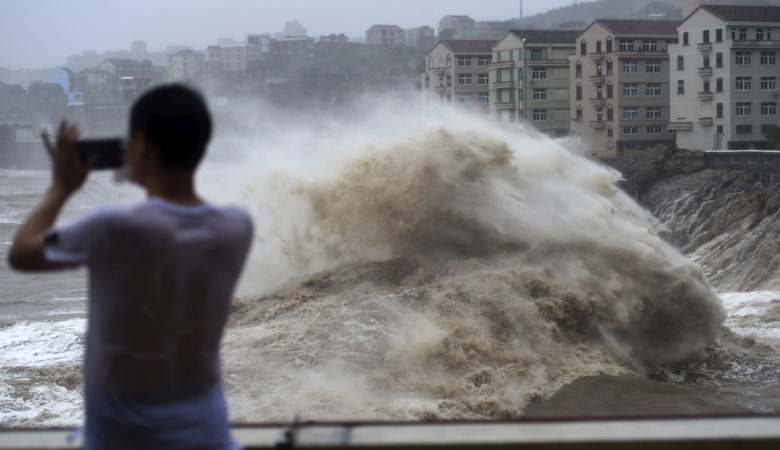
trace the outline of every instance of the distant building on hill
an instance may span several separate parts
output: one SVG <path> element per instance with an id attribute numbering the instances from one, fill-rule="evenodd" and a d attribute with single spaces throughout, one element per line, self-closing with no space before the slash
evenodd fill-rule
<path id="1" fill-rule="evenodd" d="M 409 28 L 405 30 L 405 46 L 415 47 L 430 48 L 436 43 L 436 34 L 434 29 L 429 26 L 420 26 L 422 27 Z"/>
<path id="2" fill-rule="evenodd" d="M 474 20 L 470 16 L 456 15 L 446 15 L 439 21 L 438 30 L 438 38 L 441 40 L 471 40 L 476 39 L 476 25 Z"/>
<path id="3" fill-rule="evenodd" d="M 374 25 L 366 31 L 366 44 L 371 45 L 405 45 L 406 34 L 403 29 L 396 25 Z"/>
<path id="4" fill-rule="evenodd" d="M 192 50 L 181 50 L 168 56 L 167 73 L 167 78 L 169 82 L 176 81 L 182 81 L 199 80 L 205 75 L 205 57 L 202 53 Z"/>

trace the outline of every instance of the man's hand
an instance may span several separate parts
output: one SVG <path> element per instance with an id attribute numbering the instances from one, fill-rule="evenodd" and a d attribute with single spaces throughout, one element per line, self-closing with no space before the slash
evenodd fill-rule
<path id="1" fill-rule="evenodd" d="M 51 159 L 52 165 L 52 183 L 40 203 L 20 227 L 8 255 L 8 262 L 15 270 L 26 271 L 55 270 L 62 266 L 50 263 L 45 258 L 44 247 L 46 234 L 49 228 L 53 225 L 65 203 L 72 194 L 82 186 L 91 167 L 95 162 L 94 158 L 86 164 L 80 163 L 77 151 L 78 132 L 75 126 L 63 121 L 59 127 L 56 142 L 56 146 L 52 144 L 47 133 L 42 133 L 43 141 Z"/>
<path id="2" fill-rule="evenodd" d="M 63 120 L 60 124 L 56 140 L 56 146 L 52 144 L 46 131 L 42 132 L 43 141 L 51 159 L 52 167 L 52 188 L 60 191 L 68 196 L 79 189 L 83 184 L 88 174 L 93 161 L 85 165 L 80 162 L 77 150 L 78 131 L 75 125 L 69 124 Z"/>

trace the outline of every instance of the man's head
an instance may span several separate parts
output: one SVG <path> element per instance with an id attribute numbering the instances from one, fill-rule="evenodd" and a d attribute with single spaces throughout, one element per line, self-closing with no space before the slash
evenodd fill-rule
<path id="1" fill-rule="evenodd" d="M 146 146 L 155 152 L 161 164 L 165 169 L 174 170 L 179 169 L 194 170 L 204 155 L 206 146 L 210 138 L 212 126 L 210 115 L 202 96 L 194 90 L 179 84 L 167 84 L 148 91 L 136 101 L 131 111 L 129 134 L 132 146 L 134 141 L 142 140 Z"/>

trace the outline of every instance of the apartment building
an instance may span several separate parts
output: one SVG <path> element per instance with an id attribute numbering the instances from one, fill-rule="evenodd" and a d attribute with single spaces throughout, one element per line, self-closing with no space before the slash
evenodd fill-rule
<path id="1" fill-rule="evenodd" d="M 468 110 L 482 114 L 487 115 L 489 108 L 489 78 L 488 70 L 490 66 L 492 49 L 497 41 L 471 40 L 445 40 L 437 43 L 426 55 L 426 69 L 422 76 L 422 96 L 425 104 L 449 104 L 454 103 Z"/>
<path id="2" fill-rule="evenodd" d="M 576 38 L 580 31 L 572 30 L 511 30 L 493 49 L 493 61 L 490 67 L 489 79 L 490 117 L 501 123 L 523 123 L 552 136 L 561 136 L 569 133 L 569 55 L 574 53 Z"/>
<path id="3" fill-rule="evenodd" d="M 677 147 L 689 149 L 735 149 L 766 148 L 766 136 L 770 129 L 780 123 L 778 89 L 780 42 L 780 7 L 706 5 L 698 8 L 678 26 L 679 43 L 670 47 L 670 60 L 673 65 L 670 78 L 672 89 L 670 101 L 671 117 L 668 127 L 675 132 Z"/>
<path id="4" fill-rule="evenodd" d="M 666 125 L 669 120 L 669 64 L 668 47 L 677 41 L 677 21 L 643 20 L 600 20 L 593 21 L 577 38 L 577 50 L 569 64 L 571 93 L 570 110 L 573 131 L 584 154 L 591 157 L 604 158 L 618 157 L 673 140 L 673 133 L 668 130 Z"/>
<path id="5" fill-rule="evenodd" d="M 371 45 L 396 45 L 401 46 L 405 45 L 406 34 L 404 30 L 397 25 L 374 25 L 366 31 L 366 44 Z"/>
<path id="6" fill-rule="evenodd" d="M 439 21 L 438 28 L 438 35 L 440 39 L 447 40 L 472 40 L 476 39 L 476 23 L 471 17 L 462 15 L 446 15 Z"/>
<path id="7" fill-rule="evenodd" d="M 202 53 L 192 50 L 183 50 L 172 54 L 168 55 L 167 74 L 168 81 L 177 81 L 198 80 L 205 74 L 205 57 Z"/>
<path id="8" fill-rule="evenodd" d="M 246 71 L 248 64 L 261 59 L 260 50 L 256 45 L 249 45 L 231 44 L 229 45 L 211 45 L 207 47 L 207 65 L 210 70 L 217 72 L 241 72 Z"/>

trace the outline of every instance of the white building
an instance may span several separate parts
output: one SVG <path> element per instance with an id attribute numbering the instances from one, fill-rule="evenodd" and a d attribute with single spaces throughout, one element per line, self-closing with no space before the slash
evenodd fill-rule
<path id="1" fill-rule="evenodd" d="M 192 50 L 182 50 L 168 56 L 167 73 L 168 81 L 177 81 L 196 80 L 202 77 L 205 71 L 205 57 L 202 53 Z"/>
<path id="2" fill-rule="evenodd" d="M 689 149 L 744 149 L 765 147 L 768 130 L 780 123 L 778 112 L 778 80 L 780 69 L 777 59 L 780 52 L 780 7 L 720 6 L 700 6 L 678 26 L 679 44 L 670 46 L 670 116 L 669 129 L 676 132 L 675 140 L 678 147 Z"/>

